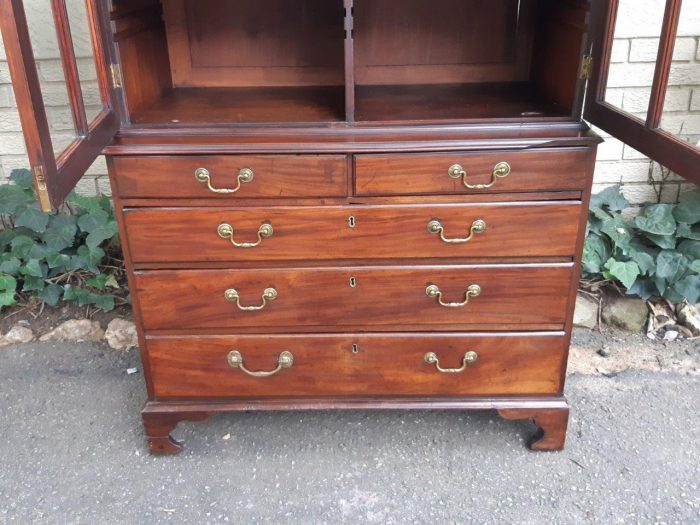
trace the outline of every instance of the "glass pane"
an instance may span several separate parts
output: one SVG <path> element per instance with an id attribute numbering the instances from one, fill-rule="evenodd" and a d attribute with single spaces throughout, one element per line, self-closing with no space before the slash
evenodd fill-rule
<path id="1" fill-rule="evenodd" d="M 646 121 L 658 51 L 665 10 L 666 0 L 619 0 L 618 12 L 615 27 L 608 81 L 605 96 L 605 101 Z"/>
<path id="2" fill-rule="evenodd" d="M 50 0 L 25 0 L 24 5 L 31 42 L 36 62 L 42 95 L 46 111 L 55 156 L 57 157 L 77 138 L 77 134 L 71 111 L 66 79 L 63 69 L 57 34 L 55 27 Z"/>
<path id="3" fill-rule="evenodd" d="M 67 0 L 66 4 L 73 43 L 78 68 L 79 76 L 88 124 L 94 120 L 103 108 L 100 89 L 97 79 L 97 69 L 86 5 L 86 0 Z"/>
<path id="4" fill-rule="evenodd" d="M 700 1 L 694 0 L 685 0 L 682 5 L 678 34 L 676 39 L 667 92 L 661 122 L 661 127 L 682 139 L 700 147 L 700 49 L 698 45 L 700 38 Z"/>

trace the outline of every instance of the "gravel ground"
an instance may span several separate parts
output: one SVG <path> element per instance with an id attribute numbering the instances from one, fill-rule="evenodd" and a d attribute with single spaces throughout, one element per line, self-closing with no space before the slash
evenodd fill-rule
<path id="1" fill-rule="evenodd" d="M 492 524 L 583 524 L 700 523 L 700 376 L 670 372 L 628 371 L 609 377 L 576 374 L 569 379 L 567 394 L 573 408 L 567 447 L 563 453 L 532 453 L 523 446 L 530 429 L 529 423 L 504 421 L 490 413 L 369 412 L 275 413 L 220 415 L 205 423 L 181 425 L 176 433 L 186 444 L 185 453 L 170 458 L 147 455 L 138 413 L 146 397 L 141 374 L 126 375 L 126 368 L 140 365 L 137 352 L 118 353 L 98 344 L 34 343 L 0 349 L 0 523 L 110 524 L 193 523 L 355 524 L 360 523 Z"/>

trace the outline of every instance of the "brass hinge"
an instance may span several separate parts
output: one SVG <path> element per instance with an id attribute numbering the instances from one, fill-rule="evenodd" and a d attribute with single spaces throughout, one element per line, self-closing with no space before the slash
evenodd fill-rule
<path id="1" fill-rule="evenodd" d="M 585 80 L 589 80 L 591 76 L 593 67 L 593 59 L 592 55 L 584 55 L 582 59 L 581 65 L 580 78 Z"/>
<path id="2" fill-rule="evenodd" d="M 42 165 L 32 166 L 32 171 L 35 181 L 35 185 L 40 206 L 42 211 L 46 213 L 50 213 L 53 211 L 47 187 L 44 169 Z"/>
<path id="3" fill-rule="evenodd" d="M 119 64 L 113 63 L 110 67 L 111 74 L 112 84 L 115 89 L 122 88 L 122 78 L 121 69 Z"/>

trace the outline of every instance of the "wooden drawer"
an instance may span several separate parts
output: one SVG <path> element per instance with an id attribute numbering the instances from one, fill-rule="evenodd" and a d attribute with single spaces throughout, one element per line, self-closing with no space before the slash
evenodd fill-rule
<path id="1" fill-rule="evenodd" d="M 533 203 L 371 206 L 230 208 L 127 209 L 124 214 L 132 260 L 137 263 L 150 262 L 314 260 L 480 257 L 519 257 L 570 256 L 574 255 L 581 210 L 580 202 L 555 202 L 551 203 Z M 247 248 L 233 246 L 230 237 L 224 239 L 217 233 L 220 226 L 226 224 L 233 228 L 233 240 L 239 243 L 261 241 L 257 247 Z M 485 221 L 486 229 L 481 233 L 474 233 L 470 241 L 458 244 L 448 243 L 441 239 L 467 238 L 479 220 Z M 257 235 L 264 224 L 272 226 L 272 235 L 267 238 Z M 444 231 L 429 231 L 428 225 L 438 220 Z"/>
<path id="2" fill-rule="evenodd" d="M 135 272 L 135 284 L 146 329 L 176 329 L 249 327 L 278 332 L 287 328 L 315 327 L 317 331 L 336 330 L 340 327 L 381 327 L 386 330 L 418 331 L 422 326 L 426 329 L 561 330 L 564 324 L 573 264 L 466 266 L 387 267 L 239 270 L 156 270 Z M 436 297 L 428 296 L 427 289 L 431 284 L 438 286 L 444 303 L 464 301 L 469 285 L 480 285 L 481 293 L 462 307 L 442 307 Z M 241 310 L 232 291 L 227 301 L 226 292 L 231 289 L 236 290 L 240 307 L 263 307 L 254 311 Z M 262 300 L 266 289 L 274 289 L 276 297 L 272 300 Z"/>
<path id="3" fill-rule="evenodd" d="M 111 165 L 119 196 L 125 198 L 217 198 L 232 201 L 249 198 L 283 198 L 342 197 L 347 195 L 347 158 L 342 155 L 236 155 L 230 156 L 111 156 Z M 215 189 L 238 190 L 233 193 L 216 193 L 208 188 L 208 182 Z M 195 174 L 200 169 L 208 170 L 209 179 L 200 173 L 202 180 L 196 179 Z M 247 172 L 240 172 L 247 169 L 253 172 L 253 179 L 245 183 Z"/>
<path id="4" fill-rule="evenodd" d="M 386 195 L 453 194 L 508 192 L 528 192 L 570 190 L 582 190 L 589 186 L 592 175 L 594 158 L 591 148 L 575 149 L 544 149 L 520 151 L 501 151 L 470 153 L 445 153 L 389 155 L 359 155 L 355 157 L 355 194 L 359 196 Z M 460 165 L 468 175 L 454 178 L 450 175 L 450 167 Z M 510 168 L 499 171 L 500 176 L 509 171 L 505 177 L 494 177 L 495 167 L 505 161 Z M 464 182 L 470 185 L 493 185 L 487 188 L 468 188 Z"/>
<path id="5" fill-rule="evenodd" d="M 560 393 L 563 367 L 566 355 L 566 339 L 562 333 L 528 335 L 524 334 L 415 334 L 315 335 L 187 336 L 147 336 L 147 345 L 155 396 L 159 398 L 191 398 L 226 397 L 251 398 L 283 396 L 434 396 L 495 395 L 539 395 Z M 466 352 L 476 352 L 476 360 L 468 363 L 462 372 L 444 373 L 426 361 L 426 353 L 436 354 L 440 368 L 462 368 Z M 245 369 L 252 372 L 271 372 L 277 368 L 282 352 L 285 366 L 269 377 L 252 377 L 237 366 L 241 361 Z M 240 358 L 232 356 L 235 367 L 228 364 L 231 351 L 239 351 Z"/>

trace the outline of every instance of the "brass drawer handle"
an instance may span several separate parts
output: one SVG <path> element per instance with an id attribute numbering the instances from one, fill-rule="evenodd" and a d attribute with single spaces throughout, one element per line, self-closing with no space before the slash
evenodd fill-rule
<path id="1" fill-rule="evenodd" d="M 481 287 L 477 284 L 468 285 L 467 291 L 465 293 L 465 298 L 463 302 L 443 302 L 442 297 L 442 293 L 437 285 L 429 285 L 426 289 L 426 296 L 433 298 L 437 298 L 439 304 L 444 307 L 451 308 L 457 308 L 465 306 L 469 303 L 470 298 L 477 297 L 481 294 Z"/>
<path id="2" fill-rule="evenodd" d="M 273 236 L 274 232 L 272 224 L 268 223 L 262 223 L 257 232 L 257 242 L 247 242 L 239 243 L 234 240 L 234 230 L 233 226 L 227 223 L 223 223 L 219 225 L 217 232 L 219 236 L 224 239 L 229 239 L 232 245 L 238 248 L 251 248 L 259 246 L 262 242 L 263 238 L 269 238 Z"/>
<path id="3" fill-rule="evenodd" d="M 262 304 L 255 306 L 242 306 L 240 302 L 240 293 L 235 289 L 232 288 L 225 291 L 224 295 L 226 300 L 230 302 L 235 302 L 238 308 L 243 311 L 258 311 L 263 309 L 267 306 L 267 301 L 272 301 L 277 298 L 278 294 L 277 290 L 274 288 L 269 288 L 265 289 L 261 297 L 262 301 Z"/>
<path id="4" fill-rule="evenodd" d="M 293 353 L 286 351 L 281 352 L 278 358 L 277 367 L 270 371 L 250 371 L 245 367 L 242 354 L 238 350 L 234 350 L 228 353 L 227 360 L 231 368 L 237 368 L 241 370 L 245 373 L 253 377 L 264 378 L 269 377 L 277 373 L 284 368 L 292 368 L 294 361 Z"/>
<path id="5" fill-rule="evenodd" d="M 237 185 L 234 189 L 222 188 L 214 188 L 211 182 L 211 175 L 208 169 L 204 168 L 197 168 L 194 174 L 196 180 L 201 183 L 206 184 L 207 187 L 211 192 L 219 194 L 232 194 L 237 192 L 240 190 L 243 183 L 249 183 L 253 181 L 254 177 L 254 173 L 252 169 L 248 168 L 243 168 L 239 170 L 237 177 Z"/>
<path id="6" fill-rule="evenodd" d="M 480 234 L 486 231 L 487 225 L 485 221 L 481 219 L 477 219 L 472 223 L 468 237 L 464 238 L 446 238 L 444 234 L 444 228 L 439 220 L 433 220 L 428 223 L 427 228 L 429 233 L 434 234 L 439 234 L 441 240 L 446 243 L 453 244 L 462 244 L 467 243 L 473 239 L 476 234 Z"/>
<path id="7" fill-rule="evenodd" d="M 490 188 L 495 185 L 498 179 L 505 178 L 511 173 L 512 169 L 508 162 L 499 162 L 493 169 L 491 182 L 487 184 L 478 184 L 472 185 L 467 182 L 467 178 L 468 174 L 462 166 L 458 164 L 451 166 L 448 171 L 449 176 L 454 179 L 460 179 L 461 177 L 463 183 L 466 188 L 474 190 L 481 190 Z"/>
<path id="8" fill-rule="evenodd" d="M 424 355 L 424 360 L 427 364 L 432 365 L 434 364 L 437 370 L 442 373 L 449 373 L 451 374 L 464 372 L 468 365 L 476 362 L 478 358 L 478 354 L 474 351 L 469 351 L 464 354 L 462 361 L 462 366 L 459 368 L 442 368 L 439 363 L 439 359 L 435 352 L 429 352 Z"/>

